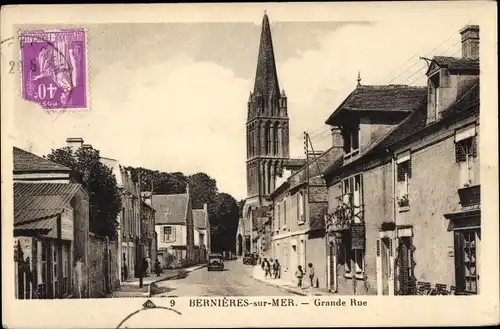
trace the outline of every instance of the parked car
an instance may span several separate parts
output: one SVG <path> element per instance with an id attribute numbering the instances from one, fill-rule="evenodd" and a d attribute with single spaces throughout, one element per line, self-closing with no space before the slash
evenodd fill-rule
<path id="1" fill-rule="evenodd" d="M 223 255 L 221 254 L 211 254 L 209 256 L 207 268 L 208 271 L 217 270 L 222 271 L 224 268 L 224 264 Z"/>
<path id="2" fill-rule="evenodd" d="M 248 265 L 254 265 L 256 264 L 256 260 L 253 254 L 245 254 L 245 256 L 243 258 L 243 264 Z"/>

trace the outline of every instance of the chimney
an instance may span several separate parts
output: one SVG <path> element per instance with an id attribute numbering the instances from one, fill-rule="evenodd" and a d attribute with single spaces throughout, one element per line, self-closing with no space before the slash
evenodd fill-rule
<path id="1" fill-rule="evenodd" d="M 81 148 L 82 147 L 84 149 L 92 149 L 93 148 L 91 144 L 82 144 Z"/>
<path id="2" fill-rule="evenodd" d="M 67 138 L 66 142 L 68 147 L 70 147 L 73 152 L 75 152 L 81 147 L 82 147 L 84 141 L 83 138 L 77 137 L 75 138 Z"/>
<path id="3" fill-rule="evenodd" d="M 207 213 L 208 213 L 208 208 L 206 202 L 203 206 L 203 210 Z"/>
<path id="4" fill-rule="evenodd" d="M 462 57 L 469 59 L 479 59 L 479 25 L 468 25 L 460 30 L 462 46 Z"/>
<path id="5" fill-rule="evenodd" d="M 189 194 L 190 192 L 189 189 L 189 184 L 186 184 L 186 194 L 190 195 Z"/>

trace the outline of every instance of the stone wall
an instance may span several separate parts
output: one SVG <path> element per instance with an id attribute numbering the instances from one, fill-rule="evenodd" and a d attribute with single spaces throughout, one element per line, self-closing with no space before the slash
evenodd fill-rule
<path id="1" fill-rule="evenodd" d="M 89 298 L 95 298 L 104 297 L 119 286 L 118 256 L 117 244 L 114 242 L 110 242 L 106 239 L 92 234 L 89 237 L 89 261 L 88 266 L 89 288 Z"/>

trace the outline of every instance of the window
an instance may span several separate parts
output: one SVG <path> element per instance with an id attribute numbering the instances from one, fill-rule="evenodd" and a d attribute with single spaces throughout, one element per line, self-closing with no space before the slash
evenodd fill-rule
<path id="1" fill-rule="evenodd" d="M 284 207 L 283 216 L 284 228 L 286 228 L 287 222 L 287 205 L 286 198 L 283 203 L 283 209 Z"/>
<path id="2" fill-rule="evenodd" d="M 432 76 L 429 80 L 430 86 L 430 101 L 431 111 L 430 113 L 434 120 L 436 120 L 440 117 L 438 117 L 440 104 L 440 72 L 438 72 Z"/>
<path id="3" fill-rule="evenodd" d="M 349 233 L 345 233 L 343 238 L 340 247 L 339 263 L 344 264 L 344 276 L 347 278 L 352 278 L 353 274 L 355 274 L 357 278 L 362 278 L 364 271 L 364 250 L 360 249 L 352 249 L 351 240 L 351 236 Z"/>
<path id="4" fill-rule="evenodd" d="M 47 241 L 40 241 L 41 248 L 40 249 L 40 267 L 38 273 L 38 296 L 41 300 L 47 298 L 47 289 L 48 269 L 48 265 L 49 247 Z"/>
<path id="5" fill-rule="evenodd" d="M 353 125 L 355 126 L 348 127 L 345 129 L 344 138 L 344 150 L 346 154 L 345 158 L 346 157 L 347 157 L 355 155 L 359 153 L 359 125 Z"/>
<path id="6" fill-rule="evenodd" d="M 173 230 L 171 226 L 164 226 L 163 229 L 163 241 L 166 242 L 170 242 L 175 240 L 174 237 Z"/>
<path id="7" fill-rule="evenodd" d="M 60 246 L 60 245 L 55 243 L 53 244 L 52 253 L 52 264 L 53 268 L 52 277 L 53 281 L 54 297 L 59 297 L 60 289 L 60 283 L 58 279 L 59 277 L 59 269 L 60 271 L 58 260 L 58 253 Z"/>
<path id="8" fill-rule="evenodd" d="M 298 215 L 298 219 L 299 223 L 301 223 L 305 222 L 304 205 L 304 194 L 303 192 L 299 192 L 297 196 L 297 203 Z"/>
<path id="9" fill-rule="evenodd" d="M 401 157 L 397 160 L 396 169 L 398 195 L 397 200 L 398 204 L 400 208 L 404 208 L 409 206 L 409 180 L 412 174 L 411 165 L 411 160 L 408 152 L 405 156 Z"/>
<path id="10" fill-rule="evenodd" d="M 469 229 L 465 230 L 457 230 L 454 232 L 455 254 L 455 265 L 456 271 L 455 275 L 457 291 L 462 291 L 475 294 L 478 292 L 478 282 L 479 278 L 477 261 L 479 242 L 480 244 L 480 233 L 479 229 Z"/>
<path id="11" fill-rule="evenodd" d="M 266 154 L 270 154 L 271 152 L 272 138 L 271 131 L 269 123 L 266 126 L 265 130 L 266 142 Z"/>
<path id="12" fill-rule="evenodd" d="M 279 203 L 276 207 L 276 217 L 275 215 L 276 221 L 275 219 L 276 226 L 275 228 L 278 232 L 280 228 L 281 215 L 280 212 L 280 207 Z"/>
<path id="13" fill-rule="evenodd" d="M 274 126 L 274 134 L 273 139 L 274 147 L 273 151 L 274 155 L 280 154 L 279 153 L 279 140 L 278 136 L 279 132 L 278 125 L 277 122 Z"/>
<path id="14" fill-rule="evenodd" d="M 68 294 L 69 292 L 69 283 L 70 277 L 69 273 L 70 273 L 69 261 L 70 249 L 68 244 L 64 244 L 63 246 L 62 253 L 62 283 L 61 285 L 63 294 Z"/>
<path id="15" fill-rule="evenodd" d="M 459 163 L 460 169 L 460 187 L 466 187 L 470 186 L 474 184 L 474 158 L 477 157 L 477 152 L 476 137 L 470 137 L 459 141 L 455 143 L 456 162 Z"/>
<path id="16" fill-rule="evenodd" d="M 343 196 L 342 200 L 345 205 L 350 205 L 352 201 L 352 207 L 358 208 L 362 206 L 362 192 L 361 175 L 356 175 L 343 180 L 342 184 L 343 192 Z"/>

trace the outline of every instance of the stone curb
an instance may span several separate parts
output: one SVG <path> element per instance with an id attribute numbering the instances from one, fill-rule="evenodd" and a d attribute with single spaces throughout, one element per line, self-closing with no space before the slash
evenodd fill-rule
<path id="1" fill-rule="evenodd" d="M 307 292 L 300 290 L 296 288 L 282 286 L 277 284 L 274 284 L 271 282 L 252 276 L 255 280 L 259 281 L 271 286 L 275 287 L 280 288 L 288 292 L 303 296 L 307 296 L 309 295 Z"/>
<path id="2" fill-rule="evenodd" d="M 148 297 L 152 297 L 151 291 L 151 287 L 152 285 L 156 285 L 159 281 L 160 282 L 178 279 L 187 273 L 190 273 L 205 267 L 208 265 L 206 264 L 204 264 L 189 271 L 187 269 L 181 270 L 181 272 L 177 274 L 154 281 L 150 284 L 148 286 L 148 290 L 147 294 L 143 294 Z"/>

